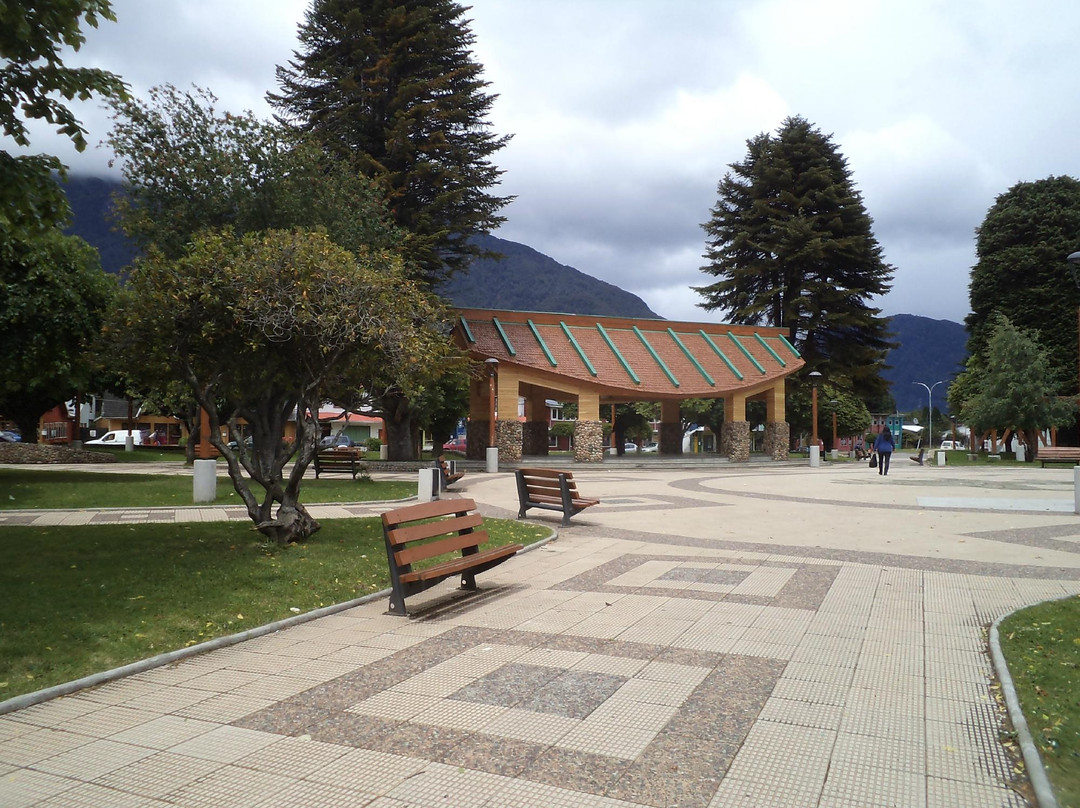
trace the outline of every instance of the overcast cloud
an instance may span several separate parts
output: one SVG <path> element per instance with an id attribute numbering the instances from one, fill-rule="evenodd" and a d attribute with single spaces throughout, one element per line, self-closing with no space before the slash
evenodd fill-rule
<path id="1" fill-rule="evenodd" d="M 501 193 L 517 195 L 498 234 L 637 294 L 664 318 L 698 320 L 723 319 L 699 308 L 692 287 L 711 280 L 701 272 L 705 222 L 727 165 L 744 158 L 747 138 L 777 128 L 786 115 L 802 115 L 832 138 L 847 159 L 895 278 L 891 294 L 877 302 L 886 314 L 909 313 L 959 321 L 968 313 L 967 283 L 974 258 L 974 231 L 997 196 L 1015 183 L 1064 174 L 1080 178 L 1080 46 L 1080 4 L 1072 0 L 715 0 L 619 0 L 471 0 L 475 52 L 498 99 L 490 119 L 496 133 L 515 137 L 494 159 L 505 172 Z M 208 86 L 221 100 L 221 107 L 269 116 L 264 93 L 276 89 L 274 67 L 290 59 L 307 0 L 113 0 L 119 22 L 88 31 L 88 42 L 70 63 L 103 67 L 121 75 L 138 95 L 160 83 Z M 78 173 L 103 173 L 110 154 L 99 148 L 78 156 L 44 126 L 33 126 L 33 151 L 56 153 Z M 108 132 L 108 120 L 97 103 L 78 107 L 94 144 Z"/>

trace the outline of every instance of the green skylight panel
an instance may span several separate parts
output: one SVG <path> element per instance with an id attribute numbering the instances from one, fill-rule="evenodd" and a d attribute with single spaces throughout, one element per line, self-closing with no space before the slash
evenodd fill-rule
<path id="1" fill-rule="evenodd" d="M 729 338 L 739 349 L 745 356 L 762 374 L 766 373 L 764 368 L 742 344 L 733 332 L 729 331 L 727 335 Z"/>
<path id="2" fill-rule="evenodd" d="M 597 322 L 597 327 L 598 331 L 608 346 L 635 384 L 640 384 L 640 380 L 629 364 L 620 352 L 601 324 Z"/>
<path id="3" fill-rule="evenodd" d="M 560 326 L 577 353 L 582 360 L 588 371 L 594 377 L 598 375 L 597 372 L 565 322 L 560 321 Z"/>
<path id="4" fill-rule="evenodd" d="M 632 329 L 647 350 L 673 385 L 677 388 L 681 385 L 659 355 L 651 345 L 639 328 L 635 325 Z"/>
<path id="5" fill-rule="evenodd" d="M 498 318 L 492 318 L 492 321 L 507 351 L 510 356 L 516 356 L 516 352 L 513 346 L 503 328 Z"/>
<path id="6" fill-rule="evenodd" d="M 688 349 L 673 329 L 668 328 L 667 331 L 676 344 L 687 358 L 695 367 L 707 382 L 711 386 L 715 386 L 715 382 L 693 354 Z"/>
<path id="7" fill-rule="evenodd" d="M 743 380 L 744 376 L 741 372 L 731 361 L 704 330 L 698 331 L 702 337 L 723 362 L 726 364 L 737 380 Z"/>

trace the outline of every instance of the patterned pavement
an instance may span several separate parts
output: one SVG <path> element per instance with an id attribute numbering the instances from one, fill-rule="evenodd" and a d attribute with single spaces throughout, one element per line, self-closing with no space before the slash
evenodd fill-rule
<path id="1" fill-rule="evenodd" d="M 898 462 L 887 479 L 854 465 L 813 469 L 800 465 L 669 469 L 608 466 L 574 471 L 581 492 L 602 499 L 550 542 L 480 576 L 481 593 L 464 595 L 448 584 L 408 600 L 412 619 L 386 616 L 384 599 L 0 716 L 0 806 L 362 807 L 399 808 L 418 806 L 645 806 L 869 808 L 1018 808 L 1029 804 L 999 735 L 1003 717 L 986 648 L 986 626 L 1003 614 L 1044 599 L 1080 593 L 1080 519 L 1071 512 L 1072 474 L 1067 469 L 902 467 Z M 244 518 L 233 509 L 0 514 L 0 524 Z M 491 517 L 516 514 L 513 475 L 470 473 L 458 487 Z M 371 505 L 319 507 L 318 517 L 378 512 Z M 557 514 L 543 514 L 534 520 L 557 527 Z"/>

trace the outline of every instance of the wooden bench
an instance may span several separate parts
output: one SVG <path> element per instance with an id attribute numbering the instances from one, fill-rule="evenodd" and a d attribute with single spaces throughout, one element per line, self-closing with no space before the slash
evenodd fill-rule
<path id="1" fill-rule="evenodd" d="M 317 452 L 314 458 L 314 464 L 316 479 L 325 473 L 349 473 L 354 480 L 363 468 L 361 462 L 363 456 L 362 452 L 351 449 L 328 449 Z"/>
<path id="2" fill-rule="evenodd" d="M 1047 462 L 1058 462 L 1080 464 L 1080 447 L 1045 446 L 1038 449 L 1037 458 L 1041 463 L 1044 469 Z"/>
<path id="3" fill-rule="evenodd" d="M 475 575 L 499 564 L 516 554 L 524 545 L 518 544 L 480 549 L 488 540 L 488 532 L 482 529 L 483 521 L 472 499 L 432 501 L 382 513 L 382 524 L 392 586 L 388 613 L 407 617 L 404 598 L 425 590 L 452 576 L 461 574 L 461 589 L 476 590 Z M 412 565 L 457 552 L 461 555 L 416 569 Z"/>
<path id="4" fill-rule="evenodd" d="M 435 464 L 440 472 L 440 480 L 441 490 L 447 490 L 449 486 L 461 479 L 464 475 L 463 471 L 459 472 L 452 468 L 449 462 L 440 456 L 436 459 Z"/>
<path id="5" fill-rule="evenodd" d="M 515 471 L 517 483 L 519 502 L 519 519 L 524 519 L 528 509 L 535 508 L 557 511 L 563 513 L 562 524 L 568 526 L 570 517 L 589 507 L 600 503 L 597 499 L 586 499 L 580 496 L 571 472 L 540 468 L 520 468 Z"/>

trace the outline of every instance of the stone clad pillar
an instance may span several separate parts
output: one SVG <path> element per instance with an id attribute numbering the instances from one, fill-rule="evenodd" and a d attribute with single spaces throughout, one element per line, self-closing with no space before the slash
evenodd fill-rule
<path id="1" fill-rule="evenodd" d="M 518 377 L 514 370 L 503 363 L 499 368 L 497 376 L 497 400 L 496 443 L 499 450 L 500 461 L 517 462 L 522 458 L 522 425 L 518 415 L 519 383 Z"/>
<path id="2" fill-rule="evenodd" d="M 661 421 L 659 433 L 659 454 L 681 455 L 683 450 L 682 441 L 683 436 L 679 408 L 679 400 L 661 400 Z"/>
<path id="3" fill-rule="evenodd" d="M 578 418 L 575 424 L 574 433 L 574 461 L 582 463 L 598 463 L 603 461 L 603 423 L 600 419 L 598 394 L 581 393 L 578 398 Z"/>
<path id="4" fill-rule="evenodd" d="M 724 422 L 722 426 L 721 444 L 732 462 L 748 462 L 750 457 L 750 432 L 749 423 L 746 419 L 746 396 L 742 393 L 736 393 L 725 399 L 724 414 Z"/>
<path id="5" fill-rule="evenodd" d="M 526 398 L 525 407 L 525 414 L 526 420 L 523 426 L 522 441 L 522 455 L 532 455 L 547 456 L 549 452 L 549 413 L 545 394 L 531 391 Z"/>
<path id="6" fill-rule="evenodd" d="M 766 421 L 764 439 L 764 450 L 766 454 L 776 461 L 787 459 L 789 455 L 790 439 L 790 426 L 786 421 L 786 389 L 785 382 L 782 378 L 771 389 L 766 392 Z"/>

